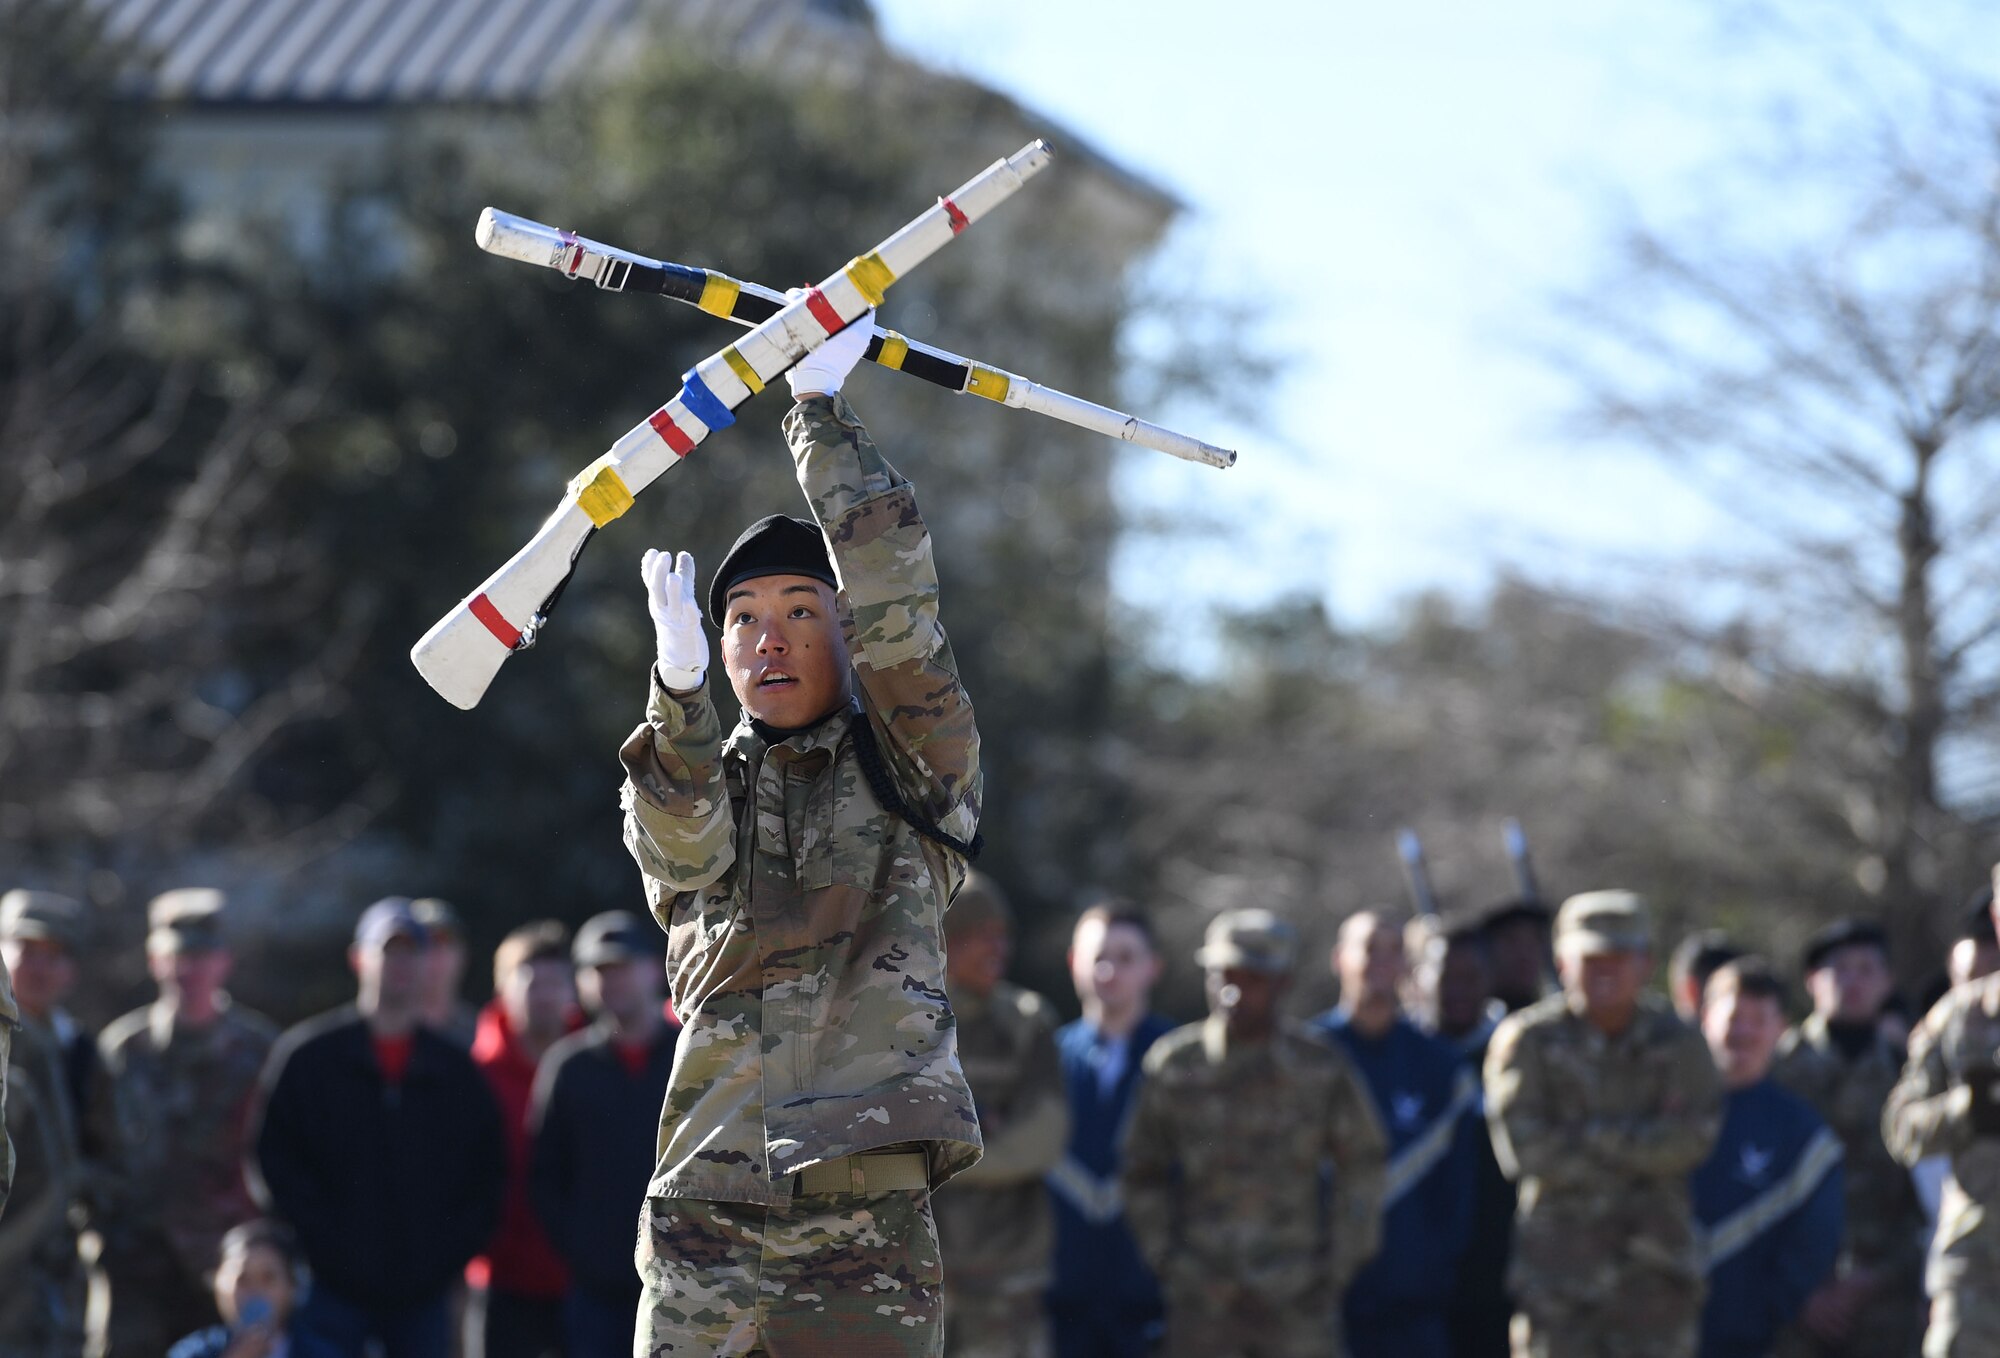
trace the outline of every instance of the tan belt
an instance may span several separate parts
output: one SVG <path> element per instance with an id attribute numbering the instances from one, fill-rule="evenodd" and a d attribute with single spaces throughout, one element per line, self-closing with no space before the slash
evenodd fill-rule
<path id="1" fill-rule="evenodd" d="M 915 1191 L 929 1188 L 927 1155 L 919 1151 L 899 1151 L 856 1154 L 808 1166 L 794 1175 L 794 1193 L 811 1195 L 850 1194 L 857 1195 L 893 1191 Z"/>

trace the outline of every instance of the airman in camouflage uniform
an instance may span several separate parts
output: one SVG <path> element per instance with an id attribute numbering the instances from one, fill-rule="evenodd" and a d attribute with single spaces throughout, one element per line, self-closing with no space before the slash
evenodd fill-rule
<path id="1" fill-rule="evenodd" d="M 1172 1358 L 1316 1358 L 1340 1350 L 1340 1304 L 1351 1276 L 1376 1253 L 1380 1238 L 1387 1140 L 1369 1092 L 1348 1058 L 1333 1045 L 1277 1017 L 1277 1004 L 1296 962 L 1297 939 L 1290 927 L 1266 910 L 1224 912 L 1213 921 L 1197 958 L 1207 972 L 1211 1016 L 1158 1039 L 1144 1059 L 1146 1077 L 1128 1136 L 1121 1180 L 1128 1222 L 1167 1299 L 1167 1349 Z M 1330 1170 L 1331 1197 L 1322 1192 Z"/>
<path id="2" fill-rule="evenodd" d="M 841 373 L 793 407 L 784 426 L 818 529 L 779 517 L 752 526 L 715 575 L 709 608 L 745 718 L 725 740 L 708 687 L 706 642 L 692 598 L 693 561 L 648 554 L 646 570 L 661 650 L 646 721 L 623 746 L 625 834 L 667 939 L 673 1006 L 684 1023 L 659 1130 L 659 1159 L 641 1224 L 638 1263 L 644 1285 L 637 1353 L 939 1353 L 941 1268 L 928 1192 L 977 1161 L 981 1141 L 945 985 L 941 928 L 946 905 L 964 878 L 979 811 L 978 733 L 939 616 L 931 544 L 910 485 L 882 456 L 837 388 Z M 823 707 L 816 687 L 838 661 Z"/>
<path id="3" fill-rule="evenodd" d="M 104 1213 L 102 1264 L 112 1285 L 109 1324 L 100 1349 L 115 1358 L 149 1358 L 216 1320 L 208 1276 L 215 1267 L 222 1238 L 231 1228 L 258 1215 L 243 1173 L 249 1106 L 277 1030 L 267 1019 L 232 1003 L 221 987 L 231 962 L 222 933 L 224 898 L 212 889 L 181 889 L 158 896 L 149 907 L 148 963 L 162 991 L 159 1000 L 112 1023 L 99 1040 L 116 1120 L 116 1138 Z"/>
<path id="4" fill-rule="evenodd" d="M 1926 1280 L 1931 1299 L 1930 1321 L 1923 1340 L 1923 1358 L 1989 1358 L 2000 1353 L 2000 975 L 1991 975 L 1953 988 L 1912 1033 L 1908 1063 L 1886 1103 L 1882 1130 L 1890 1149 L 1905 1167 L 1929 1155 L 1948 1154 L 1951 1165 Z M 1992 911 L 1996 929 L 2000 929 L 2000 906 Z"/>
<path id="5" fill-rule="evenodd" d="M 1896 1162 L 1884 1140 L 1882 1109 L 1904 1066 L 1903 1047 L 1880 1028 L 1879 1012 L 1893 985 L 1885 930 L 1874 922 L 1849 919 L 1820 930 L 1807 945 L 1803 968 L 1815 1011 L 1783 1038 L 1772 1073 L 1779 1084 L 1807 1101 L 1841 1140 L 1844 1155 L 1845 1237 L 1833 1278 L 1809 1299 L 1803 1322 L 1787 1334 L 1778 1351 L 1786 1358 L 1911 1358 L 1918 1347 L 1922 1306 L 1922 1244 L 1927 1223 L 1909 1171 Z"/>
<path id="6" fill-rule="evenodd" d="M 6 1107 L 7 1131 L 15 1156 L 15 1185 L 0 1225 L 0 1358 L 76 1358 L 84 1343 L 85 1274 L 79 1257 L 76 1213 L 85 1185 L 85 1169 L 61 1046 L 56 1033 L 24 1012 L 11 1044 Z M 12 944 L 45 940 L 66 941 L 82 909 L 76 902 L 47 891 L 12 890 L 0 899 L 0 940 Z"/>
<path id="7" fill-rule="evenodd" d="M 1651 965 L 1649 915 L 1643 900 L 1630 892 L 1606 891 L 1572 897 L 1557 915 L 1557 954 L 1565 990 L 1507 1018 L 1491 1040 L 1484 1075 L 1489 1119 L 1500 1164 L 1520 1188 L 1511 1284 L 1517 1304 L 1512 1336 L 1515 1358 L 1693 1358 L 1704 1293 L 1691 1216 L 1688 1174 L 1708 1157 L 1720 1131 L 1723 1090 L 1705 1041 L 1662 1003 L 1640 994 Z"/>
<path id="8" fill-rule="evenodd" d="M 982 1159 L 937 1196 L 934 1207 L 946 1268 L 947 1355 L 951 1358 L 1047 1358 L 1052 1333 L 1041 1299 L 1052 1278 L 1053 1217 L 1042 1179 L 1063 1156 L 1068 1118 L 1055 1039 L 1056 1017 L 1047 1000 L 1003 981 L 1011 951 L 1011 912 L 997 883 L 975 871 L 954 901 L 947 919 L 947 987 L 957 1019 L 961 1060 L 974 1097 L 984 1148 Z"/>

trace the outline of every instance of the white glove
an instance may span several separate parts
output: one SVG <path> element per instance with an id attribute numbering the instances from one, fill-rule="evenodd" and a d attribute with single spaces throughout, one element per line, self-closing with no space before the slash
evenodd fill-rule
<path id="1" fill-rule="evenodd" d="M 872 337 L 875 312 L 871 309 L 809 353 L 785 374 L 795 401 L 816 394 L 833 395 L 840 390 L 847 376 L 861 360 Z M 794 289 L 791 297 L 803 296 L 803 291 Z"/>
<path id="2" fill-rule="evenodd" d="M 685 692 L 699 687 L 709 663 L 710 651 L 695 594 L 695 564 L 690 554 L 682 551 L 677 557 L 649 548 L 642 559 L 642 576 L 647 587 L 649 608 L 655 625 L 658 679 L 670 690 Z"/>

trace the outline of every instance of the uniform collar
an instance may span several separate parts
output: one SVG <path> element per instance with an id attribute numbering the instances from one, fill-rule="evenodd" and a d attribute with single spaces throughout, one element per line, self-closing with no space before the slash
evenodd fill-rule
<path id="1" fill-rule="evenodd" d="M 851 694 L 847 702 L 809 726 L 792 730 L 772 727 L 745 714 L 729 737 L 725 751 L 754 761 L 771 749 L 785 749 L 797 757 L 821 750 L 831 753 L 848 733 L 851 717 L 860 711 L 859 698 Z"/>
<path id="2" fill-rule="evenodd" d="M 1253 1043 L 1232 1042 L 1227 1033 L 1226 1021 L 1220 1015 L 1212 1014 L 1202 1023 L 1201 1045 L 1209 1062 L 1216 1065 L 1266 1059 L 1282 1063 L 1284 1026 L 1281 1022 L 1267 1041 Z"/>

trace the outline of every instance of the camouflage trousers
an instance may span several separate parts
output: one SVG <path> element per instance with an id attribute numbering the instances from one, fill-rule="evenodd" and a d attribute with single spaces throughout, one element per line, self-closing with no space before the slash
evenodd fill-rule
<path id="1" fill-rule="evenodd" d="M 1051 1358 L 1054 1343 L 1040 1288 L 1013 1291 L 985 1290 L 972 1291 L 947 1285 L 945 1295 L 945 1358 Z"/>
<path id="2" fill-rule="evenodd" d="M 1661 1313 L 1658 1308 L 1639 1308 L 1637 1317 L 1611 1297 L 1602 1307 L 1576 1308 L 1559 1315 L 1533 1315 L 1521 1311 L 1514 1316 L 1510 1333 L 1512 1358 L 1696 1358 L 1699 1344 L 1699 1296 L 1695 1308 L 1683 1317 Z"/>
<path id="3" fill-rule="evenodd" d="M 1932 1299 L 1929 1322 L 1923 1341 L 1923 1358 L 2000 1358 L 2000 1280 L 1981 1279 L 1979 1284 L 1947 1288 Z"/>
<path id="4" fill-rule="evenodd" d="M 637 1260 L 642 1286 L 635 1354 L 648 1358 L 745 1358 L 938 1358 L 942 1350 L 940 1254 L 927 1191 L 891 1191 L 865 1195 L 798 1195 L 787 1205 L 766 1206 L 682 1198 L 648 1198 L 640 1221 Z"/>
<path id="5" fill-rule="evenodd" d="M 1273 1298 L 1257 1290 L 1222 1283 L 1198 1288 L 1174 1288 L 1167 1298 L 1166 1351 L 1168 1358 L 1321 1358 L 1343 1352 L 1337 1315 L 1329 1309 L 1325 1295 L 1309 1295 L 1288 1299 Z"/>

